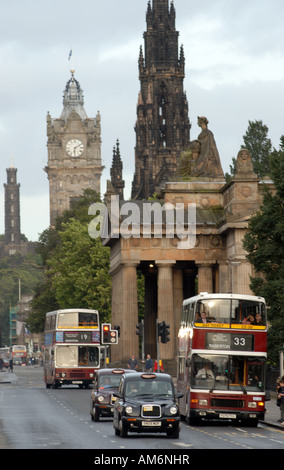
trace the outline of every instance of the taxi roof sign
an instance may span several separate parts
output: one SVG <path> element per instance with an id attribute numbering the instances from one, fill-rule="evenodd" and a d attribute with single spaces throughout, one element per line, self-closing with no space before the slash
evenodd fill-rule
<path id="1" fill-rule="evenodd" d="M 112 373 L 115 374 L 121 374 L 125 373 L 125 370 L 123 369 L 116 369 L 112 370 Z"/>
<path id="2" fill-rule="evenodd" d="M 152 379 L 156 378 L 156 374 L 150 374 L 144 373 L 146 374 L 142 374 L 141 377 L 144 379 Z"/>

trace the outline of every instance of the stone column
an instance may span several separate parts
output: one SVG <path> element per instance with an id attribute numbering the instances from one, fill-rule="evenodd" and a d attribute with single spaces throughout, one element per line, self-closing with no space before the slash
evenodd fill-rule
<path id="1" fill-rule="evenodd" d="M 221 293 L 229 293 L 230 291 L 230 281 L 229 262 L 227 261 L 220 261 L 219 263 L 218 261 L 219 269 L 219 279 L 218 292 Z"/>
<path id="2" fill-rule="evenodd" d="M 123 290 L 122 294 L 123 310 L 123 329 L 124 333 L 123 348 L 123 357 L 128 359 L 133 352 L 139 358 L 139 339 L 136 333 L 136 325 L 138 322 L 138 306 L 137 283 L 137 267 L 139 263 L 135 262 L 126 262 L 123 267 Z"/>
<path id="3" fill-rule="evenodd" d="M 112 362 L 119 362 L 126 363 L 133 352 L 139 358 L 139 339 L 136 333 L 136 325 L 138 322 L 138 307 L 137 284 L 137 274 L 136 269 L 139 263 L 137 262 L 125 262 L 118 267 L 112 274 L 112 326 L 116 325 L 120 325 L 120 336 L 118 344 L 111 346 L 111 356 Z"/>
<path id="4" fill-rule="evenodd" d="M 173 342 L 175 356 L 177 354 L 178 342 L 178 335 L 180 324 L 182 309 L 182 303 L 184 298 L 183 293 L 183 273 L 182 269 L 173 269 L 173 312 L 174 320 L 171 330 L 170 328 L 171 333 L 170 337 Z"/>
<path id="5" fill-rule="evenodd" d="M 157 273 L 150 274 L 146 273 L 145 276 L 145 300 L 144 323 L 145 345 L 145 358 L 147 353 L 151 354 L 151 358 L 155 358 L 157 353 L 156 348 L 156 329 L 157 307 Z"/>
<path id="6" fill-rule="evenodd" d="M 198 293 L 203 292 L 213 293 L 213 288 L 212 263 L 208 263 L 204 262 L 204 263 L 200 264 L 202 263 L 197 264 L 198 270 Z"/>
<path id="7" fill-rule="evenodd" d="M 231 272 L 232 280 L 232 293 L 250 295 L 253 293 L 250 289 L 250 277 L 252 273 L 252 268 L 249 262 L 244 261 L 246 260 L 242 260 L 240 261 L 232 261 L 231 264 L 232 274 Z"/>
<path id="8" fill-rule="evenodd" d="M 174 319 L 173 298 L 173 273 L 172 271 L 173 265 L 177 262 L 169 260 L 165 260 L 163 261 L 155 261 L 156 266 L 158 266 L 158 321 L 160 322 L 164 321 L 170 325 L 170 340 L 167 344 L 160 343 L 160 357 L 163 359 L 173 359 L 175 356 L 175 349 L 174 347 L 175 343 L 173 335 L 175 318 Z"/>

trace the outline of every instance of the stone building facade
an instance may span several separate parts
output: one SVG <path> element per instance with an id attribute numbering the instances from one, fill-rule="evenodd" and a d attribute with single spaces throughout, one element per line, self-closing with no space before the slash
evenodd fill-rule
<path id="1" fill-rule="evenodd" d="M 230 293 L 251 294 L 249 285 L 252 268 L 246 257 L 242 242 L 250 218 L 260 206 L 262 201 L 264 184 L 253 171 L 251 157 L 247 150 L 242 150 L 238 153 L 236 174 L 227 185 L 223 179 L 204 177 L 192 177 L 187 181 L 167 182 L 161 194 L 160 204 L 171 203 L 174 207 L 178 203 L 183 203 L 185 208 L 189 204 L 196 204 L 196 239 L 193 247 L 188 247 L 179 237 L 167 238 L 166 228 L 163 223 L 161 237 L 155 237 L 153 224 L 151 228 L 151 237 L 143 237 L 143 227 L 141 223 L 139 236 L 108 238 L 103 242 L 111 248 L 111 260 L 110 271 L 112 278 L 112 325 L 120 325 L 121 337 L 118 345 L 112 346 L 112 358 L 113 362 L 126 361 L 132 353 L 139 354 L 139 345 L 135 327 L 138 322 L 137 271 L 141 270 L 145 277 L 145 308 L 144 317 L 145 339 L 145 351 L 156 357 L 156 320 L 164 321 L 170 325 L 170 343 L 160 345 L 160 355 L 165 360 L 174 361 L 177 353 L 177 338 L 181 312 L 182 300 L 201 292 L 216 293 Z M 143 202 L 138 202 L 139 207 L 143 208 Z"/>
<path id="2" fill-rule="evenodd" d="M 195 207 L 194 243 L 187 243 L 177 235 L 167 236 L 167 217 L 162 218 L 159 234 L 155 233 L 154 216 L 147 233 L 144 237 L 144 221 L 142 216 L 130 236 L 116 236 L 111 227 L 103 243 L 110 248 L 110 273 L 112 277 L 112 324 L 120 326 L 121 337 L 118 344 L 112 346 L 112 362 L 126 362 L 132 353 L 139 354 L 139 341 L 135 331 L 138 320 L 138 305 L 137 272 L 141 270 L 145 279 L 145 301 L 144 322 L 145 352 L 156 358 L 156 321 L 170 324 L 170 342 L 159 345 L 162 359 L 175 362 L 182 301 L 200 292 L 252 294 L 249 287 L 252 268 L 246 257 L 242 242 L 250 218 L 261 206 L 265 182 L 259 180 L 253 170 L 252 160 L 248 151 L 242 148 L 238 155 L 235 175 L 230 182 L 226 183 L 219 154 L 213 133 L 208 129 L 208 120 L 205 116 L 197 117 L 201 131 L 196 140 L 189 141 L 188 104 L 183 90 L 184 68 L 184 55 L 182 47 L 178 56 L 178 33 L 175 28 L 175 11 L 173 0 L 169 7 L 169 0 L 153 0 L 149 2 L 146 16 L 147 30 L 144 34 L 145 44 L 145 59 L 141 48 L 139 60 L 139 75 L 141 86 L 137 108 L 135 160 L 135 172 L 132 188 L 132 206 L 124 205 L 124 201 L 120 200 L 120 211 L 116 219 L 118 226 L 127 222 L 127 209 L 141 215 L 147 198 L 157 192 L 159 207 L 173 207 L 176 218 L 181 204 L 184 208 Z M 111 196 L 120 192 L 109 182 L 106 197 L 109 215 L 111 212 Z"/>

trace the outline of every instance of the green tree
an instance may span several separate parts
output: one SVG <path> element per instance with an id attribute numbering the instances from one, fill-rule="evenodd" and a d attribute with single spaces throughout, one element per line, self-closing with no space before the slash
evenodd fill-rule
<path id="1" fill-rule="evenodd" d="M 32 310 L 28 319 L 28 324 L 32 332 L 43 332 L 46 312 L 60 308 L 91 308 L 98 309 L 102 320 L 109 321 L 111 310 L 111 294 L 109 270 L 109 248 L 103 247 L 100 239 L 93 240 L 88 233 L 88 228 L 91 218 L 88 214 L 89 206 L 95 202 L 100 202 L 99 194 L 92 190 L 85 190 L 83 196 L 73 202 L 70 209 L 56 219 L 55 227 L 44 230 L 39 238 L 37 249 L 43 260 L 45 275 L 44 281 L 38 284 L 32 304 Z"/>
<path id="2" fill-rule="evenodd" d="M 245 135 L 243 137 L 244 144 L 240 148 L 246 148 L 250 153 L 252 157 L 253 165 L 255 173 L 261 178 L 270 175 L 270 156 L 272 149 L 272 145 L 271 141 L 268 137 L 268 127 L 263 124 L 262 120 L 257 120 L 253 121 L 249 121 L 249 125 Z"/>
<path id="3" fill-rule="evenodd" d="M 63 230 L 59 232 L 60 242 L 53 252 L 51 257 L 46 264 L 49 266 L 49 272 L 56 299 L 61 308 L 84 308 L 97 309 L 101 316 L 101 320 L 106 321 L 110 321 L 111 307 L 110 301 L 111 297 L 111 285 L 109 272 L 109 248 L 103 247 L 100 239 L 92 239 L 88 233 L 88 224 L 71 218 L 68 223 L 62 223 Z"/>
<path id="4" fill-rule="evenodd" d="M 251 289 L 257 295 L 261 295 L 265 297 L 269 308 L 268 313 L 268 317 L 271 324 L 268 335 L 269 340 L 268 345 L 269 358 L 273 363 L 278 363 L 279 350 L 283 348 L 284 328 L 284 135 L 281 138 L 279 151 L 274 150 L 271 155 L 269 163 L 272 180 L 274 181 L 275 191 L 265 190 L 263 202 L 259 212 L 255 216 L 251 218 L 248 226 L 249 230 L 244 238 L 244 247 L 248 253 L 247 257 L 255 269 L 256 275 L 251 278 Z"/>
<path id="5" fill-rule="evenodd" d="M 43 279 L 43 273 L 42 264 L 39 256 L 35 254 L 31 254 L 24 256 L 17 252 L 15 255 L 5 257 L 0 260 L 0 322 L 3 338 L 3 343 L 9 344 L 9 306 L 16 306 L 19 299 L 19 282 L 21 286 L 21 296 L 33 296 L 35 292 L 39 280 Z"/>

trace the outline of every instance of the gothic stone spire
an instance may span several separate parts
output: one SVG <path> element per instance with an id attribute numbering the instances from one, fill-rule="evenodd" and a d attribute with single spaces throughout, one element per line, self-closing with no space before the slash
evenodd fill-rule
<path id="1" fill-rule="evenodd" d="M 116 146 L 113 147 L 113 155 L 112 166 L 110 170 L 111 180 L 112 186 L 115 192 L 115 194 L 118 194 L 123 200 L 124 194 L 123 196 L 123 191 L 125 184 L 122 173 L 123 167 L 123 165 L 120 154 L 119 141 L 117 138 Z"/>
<path id="2" fill-rule="evenodd" d="M 169 0 L 152 0 L 152 5 L 149 0 L 146 16 L 147 30 L 144 34 L 144 55 L 141 47 L 138 61 L 140 85 L 140 89 L 137 107 L 135 161 L 135 172 L 132 187 L 132 198 L 147 198 L 159 190 L 165 181 L 169 181 L 174 176 L 181 151 L 187 147 L 189 143 L 190 122 L 188 116 L 188 102 L 183 88 L 184 74 L 184 52 L 182 46 L 179 53 L 178 40 L 179 34 L 176 30 L 175 21 L 176 17 L 173 1 L 169 10 Z"/>

